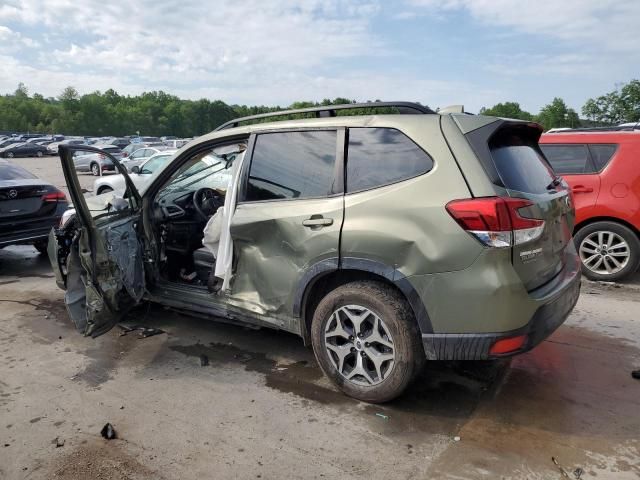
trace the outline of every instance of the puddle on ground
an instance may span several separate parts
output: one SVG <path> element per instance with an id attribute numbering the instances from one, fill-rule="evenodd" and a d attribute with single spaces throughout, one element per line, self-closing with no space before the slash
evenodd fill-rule
<path id="1" fill-rule="evenodd" d="M 200 360 L 203 355 L 207 357 L 209 365 L 203 368 L 215 368 L 223 366 L 241 366 L 246 370 L 264 375 L 266 386 L 284 393 L 290 393 L 311 401 L 326 405 L 336 405 L 367 417 L 381 432 L 389 435 L 422 432 L 449 434 L 472 414 L 482 396 L 489 394 L 507 369 L 509 361 L 491 362 L 431 362 L 404 395 L 391 403 L 383 405 L 370 405 L 355 400 L 332 388 L 315 362 L 306 360 L 285 364 L 278 364 L 264 354 L 241 349 L 234 345 L 215 343 L 207 345 L 197 343 L 189 346 L 175 345 L 169 349 Z"/>

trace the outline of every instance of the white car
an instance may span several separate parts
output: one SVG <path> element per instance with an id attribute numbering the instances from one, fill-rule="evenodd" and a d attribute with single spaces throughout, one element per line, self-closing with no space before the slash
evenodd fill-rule
<path id="1" fill-rule="evenodd" d="M 142 187 L 156 170 L 172 158 L 176 150 L 163 150 L 156 153 L 147 159 L 139 166 L 132 167 L 130 177 L 137 188 Z M 93 191 L 95 195 L 100 195 L 108 192 L 115 191 L 116 193 L 123 194 L 126 186 L 123 175 L 114 175 L 101 177 L 95 180 Z M 120 162 L 125 165 L 125 158 Z"/>
<path id="2" fill-rule="evenodd" d="M 161 146 L 152 147 L 146 146 L 141 146 L 141 148 L 134 151 L 128 156 L 122 159 L 121 164 L 127 168 L 127 171 L 132 172 L 133 167 L 140 166 L 147 160 L 158 153 L 162 152 L 167 150 L 167 147 Z"/>

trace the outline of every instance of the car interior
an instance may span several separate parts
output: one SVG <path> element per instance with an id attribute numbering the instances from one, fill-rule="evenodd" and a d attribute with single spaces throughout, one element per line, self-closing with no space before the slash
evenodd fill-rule
<path id="1" fill-rule="evenodd" d="M 213 292 L 219 289 L 219 283 L 213 275 L 217 253 L 216 244 L 205 246 L 203 242 L 206 228 L 210 224 L 217 223 L 219 236 L 219 222 L 213 222 L 213 218 L 224 205 L 229 190 L 233 182 L 232 168 L 235 162 L 242 158 L 246 147 L 244 143 L 233 144 L 215 148 L 196 154 L 183 164 L 156 193 L 152 205 L 152 215 L 156 238 L 160 247 L 159 269 L 161 277 L 168 281 L 203 288 Z"/>

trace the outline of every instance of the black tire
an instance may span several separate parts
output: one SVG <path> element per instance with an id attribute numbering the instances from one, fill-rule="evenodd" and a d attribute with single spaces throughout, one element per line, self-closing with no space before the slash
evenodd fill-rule
<path id="1" fill-rule="evenodd" d="M 90 169 L 93 176 L 100 176 L 100 167 L 97 163 L 93 163 L 92 165 L 91 163 Z"/>
<path id="2" fill-rule="evenodd" d="M 107 186 L 103 187 L 102 186 L 99 190 L 98 188 L 97 195 L 98 195 L 109 192 L 113 191 L 113 188 L 111 188 Z"/>
<path id="3" fill-rule="evenodd" d="M 575 242 L 576 248 L 580 255 L 581 251 L 580 248 L 588 237 L 599 232 L 612 232 L 620 237 L 627 243 L 629 254 L 628 260 L 625 266 L 617 272 L 613 273 L 602 274 L 592 270 L 583 261 L 582 266 L 582 272 L 584 276 L 591 280 L 600 281 L 618 281 L 623 279 L 636 272 L 640 263 L 640 241 L 636 233 L 626 226 L 616 222 L 610 221 L 601 221 L 589 224 L 581 228 L 575 235 Z M 584 259 L 585 255 L 583 252 L 580 259 Z"/>
<path id="4" fill-rule="evenodd" d="M 346 394 L 364 402 L 381 403 L 389 401 L 402 394 L 424 364 L 425 358 L 420 335 L 412 310 L 405 298 L 392 287 L 376 281 L 356 281 L 339 287 L 327 294 L 319 303 L 313 314 L 311 333 L 312 344 L 316 358 L 323 371 L 336 386 Z M 391 370 L 387 370 L 382 381 L 373 385 L 362 385 L 355 383 L 339 372 L 326 347 L 325 332 L 334 312 L 348 305 L 357 305 L 369 310 L 381 319 L 393 340 L 394 360 Z M 354 353 L 356 361 L 358 352 Z"/>
<path id="5" fill-rule="evenodd" d="M 40 240 L 42 241 L 35 242 L 33 245 L 34 247 L 40 254 L 44 255 L 48 254 L 47 253 L 48 240 Z"/>

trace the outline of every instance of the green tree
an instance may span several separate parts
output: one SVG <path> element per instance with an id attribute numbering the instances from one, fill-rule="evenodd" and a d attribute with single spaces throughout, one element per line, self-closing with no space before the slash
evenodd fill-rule
<path id="1" fill-rule="evenodd" d="M 634 79 L 613 91 L 595 98 L 588 99 L 582 108 L 582 113 L 588 118 L 599 123 L 606 124 L 617 124 L 625 122 L 636 122 L 640 121 L 640 80 Z"/>
<path id="2" fill-rule="evenodd" d="M 573 109 L 568 108 L 564 100 L 556 96 L 551 103 L 543 107 L 535 119 L 538 123 L 542 124 L 546 131 L 547 130 L 553 128 L 567 127 L 572 128 L 580 127 L 580 120 L 577 113 Z"/>
<path id="3" fill-rule="evenodd" d="M 505 102 L 503 103 L 499 103 L 489 108 L 482 107 L 479 113 L 483 115 L 526 120 L 533 120 L 533 115 L 530 113 L 521 109 L 520 104 L 516 102 Z"/>

